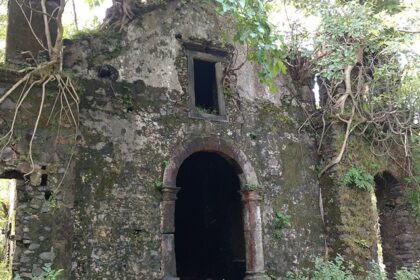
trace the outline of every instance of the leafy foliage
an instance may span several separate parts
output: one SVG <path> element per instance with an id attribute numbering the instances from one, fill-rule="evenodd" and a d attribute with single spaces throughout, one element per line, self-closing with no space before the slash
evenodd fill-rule
<path id="1" fill-rule="evenodd" d="M 393 14 L 399 12 L 403 9 L 402 4 L 400 0 L 362 0 L 358 2 L 361 4 L 369 4 L 376 13 L 384 11 Z M 294 0 L 288 0 L 287 2 L 300 9 L 305 10 L 309 12 L 315 12 L 319 10 L 320 5 L 326 4 L 331 2 L 330 1 L 320 0 L 308 0 L 304 1 Z M 341 5 L 344 5 L 352 1 L 348 0 L 338 0 L 337 3 Z"/>
<path id="2" fill-rule="evenodd" d="M 357 279 L 352 275 L 351 271 L 346 268 L 344 264 L 344 260 L 342 256 L 338 256 L 332 261 L 326 261 L 319 258 L 315 258 L 315 265 L 313 270 L 305 269 L 301 271 L 289 272 L 287 276 L 289 280 L 319 280 L 323 279 L 346 280 L 352 280 Z"/>
<path id="3" fill-rule="evenodd" d="M 11 279 L 11 268 L 8 263 L 6 257 L 7 256 L 8 240 L 6 236 L 8 220 L 9 220 L 9 184 L 8 180 L 0 179 L 0 230 L 3 232 L 0 232 L 0 279 Z"/>
<path id="4" fill-rule="evenodd" d="M 345 186 L 352 187 L 353 187 L 370 192 L 374 192 L 374 177 L 365 171 L 356 167 L 352 167 L 342 178 L 342 182 Z"/>
<path id="5" fill-rule="evenodd" d="M 222 16 L 226 14 L 230 15 L 236 28 L 237 32 L 234 37 L 235 41 L 248 46 L 249 51 L 247 58 L 251 61 L 257 62 L 262 68 L 259 74 L 261 81 L 267 85 L 273 93 L 277 90 L 274 80 L 280 73 L 286 73 L 286 67 L 283 61 L 286 53 L 286 49 L 281 36 L 275 33 L 268 20 L 268 13 L 269 7 L 265 1 L 261 0 L 215 0 L 219 7 L 219 12 Z"/>
<path id="6" fill-rule="evenodd" d="M 404 196 L 405 200 L 409 203 L 414 214 L 418 217 L 420 217 L 420 187 L 418 183 L 420 180 L 420 135 L 412 136 L 412 142 L 414 143 L 413 156 L 413 167 L 415 176 L 410 177 L 406 179 L 407 185 L 409 186 L 405 189 Z"/>
<path id="7" fill-rule="evenodd" d="M 283 234 L 284 229 L 289 228 L 291 225 L 290 220 L 291 216 L 282 212 L 278 211 L 275 214 L 275 236 L 276 238 L 280 238 L 284 235 Z"/>
<path id="8" fill-rule="evenodd" d="M 5 45 L 7 26 L 7 10 L 6 5 L 7 7 L 7 1 L 3 0 L 0 0 L 0 63 L 3 63 L 5 59 L 5 51 L 3 47 L 1 47 L 2 42 Z"/>
<path id="9" fill-rule="evenodd" d="M 386 280 L 387 278 L 386 273 L 378 266 L 380 265 L 374 263 L 371 270 L 367 271 L 367 275 L 363 278 L 356 276 L 350 271 L 349 267 L 353 267 L 351 263 L 346 262 L 342 256 L 338 255 L 334 260 L 330 261 L 319 258 L 316 258 L 314 262 L 314 268 L 312 269 L 305 268 L 294 272 L 289 272 L 287 275 L 287 279 L 292 280 L 324 280 L 328 279 L 335 280 L 354 280 L 358 279 L 371 280 Z M 415 267 L 411 270 L 403 267 L 396 272 L 395 279 L 398 280 L 416 280 L 420 279 L 420 263 L 417 263 Z"/>
<path id="10" fill-rule="evenodd" d="M 320 175 L 336 164 L 340 162 L 345 152 L 349 137 L 357 132 L 361 133 L 372 145 L 374 152 L 389 155 L 405 170 L 408 176 L 414 176 L 412 168 L 412 150 L 414 146 L 407 140 L 418 132 L 419 126 L 417 121 L 420 105 L 420 81 L 419 56 L 408 47 L 412 42 L 413 34 L 402 31 L 391 19 L 392 15 L 404 9 L 399 0 L 378 0 L 352 1 L 344 0 L 333 2 L 324 0 L 318 1 L 286 1 L 309 13 L 319 16 L 322 22 L 312 39 L 300 24 L 291 25 L 292 30 L 287 42 L 283 37 L 273 31 L 273 27 L 269 24 L 267 15 L 271 9 L 264 1 L 252 0 L 215 0 L 219 5 L 221 14 L 230 14 L 238 31 L 234 38 L 238 42 L 250 46 L 249 59 L 262 65 L 261 80 L 275 91 L 275 86 L 273 80 L 280 72 L 285 70 L 283 61 L 287 60 L 288 67 L 295 81 L 302 82 L 311 73 L 319 73 L 326 92 L 325 101 L 322 111 L 325 127 L 334 121 L 346 125 L 346 133 L 336 157 L 320 171 Z M 396 147 L 402 147 L 406 156 L 398 160 L 388 152 Z M 302 40 L 310 41 L 303 45 Z M 324 140 L 324 134 L 319 138 Z M 288 48 L 287 58 L 285 54 Z"/>
<path id="11" fill-rule="evenodd" d="M 261 190 L 261 185 L 258 183 L 247 183 L 246 185 L 245 183 L 243 190 L 250 191 L 256 191 Z"/>
<path id="12" fill-rule="evenodd" d="M 372 5 L 351 1 L 343 5 L 326 5 L 320 11 L 322 18 L 318 36 L 314 41 L 315 51 L 312 60 L 312 71 L 319 73 L 323 78 L 323 86 L 326 91 L 326 101 L 322 109 L 325 118 L 337 121 L 346 125 L 346 132 L 340 151 L 337 156 L 321 173 L 325 172 L 333 165 L 340 162 L 345 150 L 350 135 L 359 132 L 371 143 L 377 152 L 392 156 L 389 151 L 400 145 L 407 155 L 397 163 L 406 170 L 408 176 L 412 176 L 411 159 L 411 152 L 413 147 L 408 140 L 420 128 L 415 119 L 418 110 L 420 92 L 415 85 L 419 82 L 418 56 L 409 50 L 407 46 L 411 43 L 412 35 L 397 30 L 395 26 L 389 25 L 384 14 L 376 14 Z M 400 63 L 403 59 L 407 63 Z"/>
<path id="13" fill-rule="evenodd" d="M 102 4 L 103 4 L 104 0 L 85 0 L 85 1 L 89 6 L 91 8 L 99 6 Z"/>
<path id="14" fill-rule="evenodd" d="M 410 205 L 415 216 L 420 217 L 420 190 L 417 188 L 413 188 L 415 189 L 408 189 L 404 192 L 404 196 L 406 200 Z"/>
<path id="15" fill-rule="evenodd" d="M 46 264 L 43 268 L 43 272 L 38 276 L 32 277 L 32 279 L 30 280 L 58 280 L 60 275 L 60 274 L 65 270 L 61 269 L 56 270 L 52 268 L 52 264 Z M 14 277 L 13 280 L 22 280 L 22 278 L 18 275 Z"/>
<path id="16" fill-rule="evenodd" d="M 0 262 L 0 279 L 4 279 L 6 280 L 11 279 L 11 270 L 8 265 L 4 262 Z"/>
<path id="17" fill-rule="evenodd" d="M 414 268 L 411 271 L 404 267 L 400 269 L 397 271 L 395 276 L 396 280 L 419 280 L 420 278 L 420 262 L 418 262 Z"/>
<path id="18" fill-rule="evenodd" d="M 355 65 L 358 61 L 360 54 L 358 53 L 368 46 L 374 49 L 371 51 L 377 51 L 376 47 L 385 40 L 386 36 L 385 28 L 373 14 L 373 11 L 367 7 L 361 6 L 355 2 L 351 2 L 345 6 L 338 8 L 329 9 L 327 5 L 321 8 L 321 12 L 322 20 L 320 28 L 320 35 L 315 39 L 315 44 L 318 48 L 322 48 L 322 51 L 325 55 L 317 62 L 315 70 L 328 80 L 339 81 L 344 80 L 343 71 L 348 65 Z"/>

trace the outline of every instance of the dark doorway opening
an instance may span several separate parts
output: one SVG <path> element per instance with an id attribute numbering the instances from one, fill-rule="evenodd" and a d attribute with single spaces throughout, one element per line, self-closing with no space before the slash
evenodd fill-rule
<path id="1" fill-rule="evenodd" d="M 194 59 L 194 77 L 195 105 L 198 110 L 202 113 L 215 114 L 219 114 L 218 97 L 217 91 L 216 68 L 216 64 L 217 63 Z"/>
<path id="2" fill-rule="evenodd" d="M 379 218 L 381 241 L 383 253 L 383 257 L 385 268 L 389 278 L 392 280 L 397 269 L 401 268 L 403 265 L 401 257 L 404 255 L 404 244 L 402 244 L 400 239 L 405 233 L 406 229 L 404 224 L 400 219 L 400 215 L 403 210 L 401 206 L 402 198 L 402 190 L 401 185 L 389 172 L 383 172 L 382 174 L 375 176 L 377 207 L 379 214 Z"/>
<path id="3" fill-rule="evenodd" d="M 181 280 L 216 279 L 223 279 L 238 280 L 244 278 L 246 269 L 245 258 L 245 246 L 242 210 L 242 205 L 239 192 L 240 188 L 240 182 L 234 168 L 227 160 L 215 153 L 203 152 L 198 152 L 187 158 L 180 167 L 177 177 L 177 187 L 181 188 L 176 202 L 175 219 L 175 246 L 177 270 L 177 275 Z"/>

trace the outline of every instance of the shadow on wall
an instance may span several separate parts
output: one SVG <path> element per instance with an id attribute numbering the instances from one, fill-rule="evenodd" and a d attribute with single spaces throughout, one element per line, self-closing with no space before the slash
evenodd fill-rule
<path id="1" fill-rule="evenodd" d="M 416 238 L 413 228 L 414 225 L 410 222 L 410 212 L 406 204 L 403 199 L 403 189 L 401 183 L 387 171 L 375 176 L 377 206 L 379 218 L 381 242 L 383 253 L 383 259 L 386 271 L 391 280 L 396 272 L 400 267 L 412 267 L 415 265 L 414 254 Z"/>

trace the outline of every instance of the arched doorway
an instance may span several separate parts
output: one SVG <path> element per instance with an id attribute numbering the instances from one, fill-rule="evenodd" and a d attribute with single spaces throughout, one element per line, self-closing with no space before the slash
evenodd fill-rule
<path id="1" fill-rule="evenodd" d="M 206 152 L 197 152 L 185 159 L 177 173 L 176 184 L 179 189 L 175 210 L 175 248 L 177 275 L 181 280 L 216 279 L 244 279 L 246 269 L 245 245 L 241 198 L 240 193 L 240 181 L 232 165 L 224 158 L 216 153 Z"/>
<path id="2" fill-rule="evenodd" d="M 206 240 L 214 239 L 211 244 L 219 246 L 224 253 L 223 258 L 229 259 L 216 264 L 216 270 L 221 269 L 224 275 L 237 271 L 238 278 L 223 278 L 230 279 L 260 280 L 265 279 L 261 213 L 259 192 L 254 189 L 248 190 L 245 186 L 259 186 L 256 174 L 251 163 L 243 152 L 230 143 L 219 137 L 197 137 L 179 145 L 175 149 L 165 168 L 163 179 L 162 199 L 161 204 L 161 267 L 162 279 L 168 280 L 179 279 L 177 268 L 182 273 L 186 270 L 177 263 L 182 255 L 182 242 L 179 246 L 179 239 L 183 237 L 178 236 L 178 246 L 175 246 L 175 236 L 180 229 L 182 233 L 182 223 L 176 222 L 176 216 L 181 215 L 175 213 L 178 192 L 182 189 L 184 181 L 187 186 L 185 190 L 189 189 L 188 185 L 193 185 L 194 180 L 188 179 L 188 176 L 196 176 L 197 171 L 195 165 L 201 161 L 210 162 L 219 166 L 209 179 L 214 180 L 212 184 L 217 185 L 217 177 L 225 181 L 224 185 L 231 186 L 222 190 L 222 195 L 216 192 L 216 198 L 211 198 L 212 201 L 221 200 L 239 193 L 241 200 L 238 205 L 238 196 L 228 202 L 221 203 L 222 207 L 217 206 L 216 210 L 229 215 L 228 217 L 219 217 L 220 225 L 227 227 L 229 232 L 236 232 L 236 234 L 219 232 L 223 241 L 218 242 L 216 236 Z M 244 273 L 243 260 L 243 246 L 245 251 L 245 277 L 241 277 Z M 230 243 L 226 242 L 231 235 L 235 235 L 235 240 Z M 188 191 L 184 197 L 195 197 Z M 184 223 L 192 223 L 191 219 L 185 218 Z M 210 252 L 207 261 L 212 260 Z M 206 190 L 211 189 L 210 184 L 208 188 L 201 186 Z M 225 222 L 234 219 L 235 223 Z M 189 212 L 186 210 L 182 210 L 182 205 L 179 211 Z M 208 202 L 207 206 L 216 204 Z M 229 207 L 237 209 L 232 212 Z M 194 210 L 187 214 L 192 216 Z M 181 279 L 188 279 L 183 275 Z M 218 279 L 210 276 L 209 279 Z M 176 252 L 180 249 L 180 255 Z M 187 170 L 182 172 L 181 168 Z M 240 220 L 243 224 L 240 227 Z M 193 198 L 191 203 L 195 203 Z M 236 210 L 241 207 L 241 211 Z M 242 219 L 238 218 L 242 214 Z M 225 170 L 220 172 L 216 170 Z M 222 269 L 223 266 L 228 268 Z"/>
<path id="3" fill-rule="evenodd" d="M 388 172 L 383 172 L 375 177 L 377 206 L 379 217 L 381 243 L 383 252 L 383 260 L 387 274 L 390 279 L 393 279 L 396 271 L 404 265 L 404 258 L 410 258 L 410 248 L 412 245 L 407 236 L 409 231 L 406 214 L 408 212 L 403 202 L 403 192 L 401 184 Z"/>

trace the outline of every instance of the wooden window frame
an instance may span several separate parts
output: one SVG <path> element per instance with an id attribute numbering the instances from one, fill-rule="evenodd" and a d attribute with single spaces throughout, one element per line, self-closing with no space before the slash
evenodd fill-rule
<path id="1" fill-rule="evenodd" d="M 228 121 L 225 104 L 222 81 L 223 77 L 223 64 L 227 60 L 222 56 L 220 56 L 208 53 L 191 50 L 186 50 L 188 61 L 188 88 L 190 100 L 189 109 L 189 117 L 199 119 L 204 119 L 214 121 L 220 121 L 224 122 Z M 195 99 L 195 87 L 194 60 L 199 60 L 208 62 L 215 63 L 215 77 L 216 81 L 218 114 L 212 114 L 201 112 L 197 109 Z"/>

